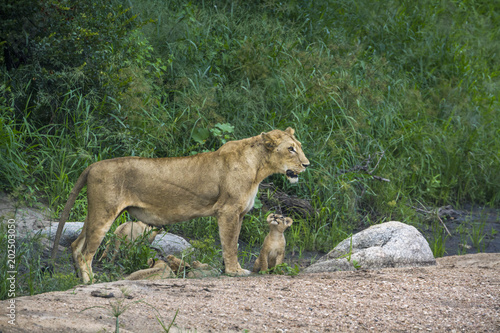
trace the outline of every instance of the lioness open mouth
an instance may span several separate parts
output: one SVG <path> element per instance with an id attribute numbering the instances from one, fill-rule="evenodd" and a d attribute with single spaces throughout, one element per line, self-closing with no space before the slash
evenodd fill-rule
<path id="1" fill-rule="evenodd" d="M 297 183 L 298 181 L 298 173 L 297 173 L 294 171 L 289 169 L 289 170 L 286 171 L 286 175 L 290 183 Z"/>

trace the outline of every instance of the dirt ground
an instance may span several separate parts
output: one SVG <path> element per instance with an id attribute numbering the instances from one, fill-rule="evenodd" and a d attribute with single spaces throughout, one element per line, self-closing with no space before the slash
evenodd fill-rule
<path id="1" fill-rule="evenodd" d="M 296 276 L 255 276 L 236 278 L 226 277 L 199 279 L 171 279 L 156 281 L 121 281 L 91 285 L 78 286 L 73 290 L 16 298 L 16 325 L 7 324 L 7 301 L 0 302 L 0 313 L 0 332 L 108 332 L 116 330 L 113 312 L 123 312 L 119 317 L 120 332 L 163 332 L 157 317 L 168 327 L 177 312 L 172 332 L 341 332 L 349 331 L 398 332 L 428 331 L 441 332 L 500 332 L 500 254 L 472 254 L 463 256 L 450 256 L 438 259 L 438 265 L 433 267 L 389 269 L 368 271 L 304 274 Z"/>
<path id="2" fill-rule="evenodd" d="M 175 317 L 171 332 L 365 332 L 410 332 L 423 331 L 446 332 L 500 332 L 500 253 L 481 253 L 439 258 L 435 267 L 389 269 L 365 271 L 307 274 L 295 276 L 255 276 L 236 278 L 224 277 L 197 279 L 170 279 L 158 281 L 124 281 L 78 286 L 70 290 L 15 298 L 15 324 L 9 324 L 10 300 L 0 301 L 0 333 L 9 332 L 114 332 L 116 323 L 114 315 L 118 314 L 120 332 L 164 332 L 161 323 L 167 327 Z M 498 210 L 471 210 L 446 221 L 452 234 L 446 245 L 448 255 L 463 251 L 465 242 L 456 229 L 462 224 L 484 223 L 485 252 L 500 252 L 500 222 Z M 16 218 L 18 232 L 35 232 L 47 224 L 50 217 L 37 209 L 15 209 L 5 194 L 0 193 L 0 216 Z M 307 266 L 319 253 L 302 258 L 301 267 Z M 295 259 L 289 255 L 287 262 L 293 263 Z M 466 250 L 473 252 L 473 247 Z"/>

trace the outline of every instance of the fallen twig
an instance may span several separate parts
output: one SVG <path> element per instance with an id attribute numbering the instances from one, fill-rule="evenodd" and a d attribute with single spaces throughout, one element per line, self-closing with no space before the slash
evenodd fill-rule
<path id="1" fill-rule="evenodd" d="M 373 175 L 373 173 L 378 166 L 381 160 L 385 154 L 385 150 L 381 152 L 376 154 L 380 155 L 378 160 L 375 166 L 372 170 L 368 170 L 368 167 L 372 159 L 372 155 L 369 155 L 364 164 L 365 165 L 357 165 L 347 170 L 339 170 L 339 174 L 337 175 L 353 172 L 360 172 L 365 173 L 369 175 L 374 179 L 381 181 L 390 182 L 390 180 L 379 176 Z"/>
<path id="2" fill-rule="evenodd" d="M 439 215 L 439 208 L 433 210 L 429 210 L 423 209 L 413 206 L 410 207 L 414 209 L 418 212 L 424 213 L 425 214 L 434 215 L 440 222 L 443 226 L 449 236 L 451 236 L 451 234 L 447 227 Z M 421 203 L 420 204 L 423 206 Z"/>

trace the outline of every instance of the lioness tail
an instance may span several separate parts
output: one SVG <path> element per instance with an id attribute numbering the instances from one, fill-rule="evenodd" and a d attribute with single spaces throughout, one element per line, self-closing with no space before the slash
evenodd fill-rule
<path id="1" fill-rule="evenodd" d="M 54 261 L 57 255 L 57 250 L 62 232 L 65 223 L 69 216 L 71 210 L 81 189 L 86 185 L 87 181 L 88 174 L 92 166 L 88 166 L 82 173 L 79 177 L 71 192 L 70 192 L 68 200 L 64 208 L 59 221 L 58 227 L 55 238 L 51 256 Z"/>

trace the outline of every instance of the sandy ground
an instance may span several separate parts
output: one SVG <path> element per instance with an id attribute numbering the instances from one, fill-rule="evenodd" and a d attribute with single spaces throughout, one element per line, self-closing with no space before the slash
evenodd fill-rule
<path id="1" fill-rule="evenodd" d="M 238 278 L 225 277 L 198 279 L 170 279 L 158 281 L 125 281 L 79 286 L 70 290 L 15 298 L 15 324 L 9 324 L 10 300 L 0 301 L 0 333 L 13 332 L 114 332 L 116 323 L 113 313 L 119 312 L 120 332 L 164 332 L 159 320 L 167 327 L 175 316 L 171 332 L 362 332 L 412 332 L 423 331 L 446 332 L 500 332 L 500 252 L 445 257 L 437 259 L 438 265 L 433 267 L 389 269 L 368 271 L 304 274 L 296 276 L 254 276 Z M 18 233 L 35 232 L 49 223 L 50 212 L 32 208 L 15 209 L 14 204 L 4 193 L 0 193 L 0 217 L 16 219 Z M 481 210 L 479 214 L 486 220 L 486 227 L 498 229 L 500 223 L 498 212 Z M 496 252 L 500 237 L 491 237 L 487 242 L 486 252 Z M 459 248 L 457 242 L 450 247 L 451 255 Z M 113 296 L 109 298 L 96 297 L 100 294 Z M 494 232 L 488 231 L 487 236 L 493 236 Z"/>
<path id="2" fill-rule="evenodd" d="M 349 331 L 398 332 L 428 331 L 441 332 L 500 332 L 500 254 L 474 254 L 462 256 L 451 256 L 438 259 L 438 265 L 433 267 L 389 269 L 368 271 L 304 274 L 296 276 L 254 276 L 238 278 L 226 277 L 199 279 L 172 279 L 156 281 L 122 281 L 82 286 L 63 292 L 54 292 L 15 299 L 16 319 L 14 326 L 7 322 L 8 301 L 0 301 L 0 332 L 108 332 L 116 330 L 113 309 L 124 312 L 119 316 L 120 332 L 163 332 L 157 316 L 167 327 L 179 310 L 171 331 L 180 332 L 341 332 Z M 114 294 L 111 298 L 95 297 L 96 292 L 105 295 Z"/>

